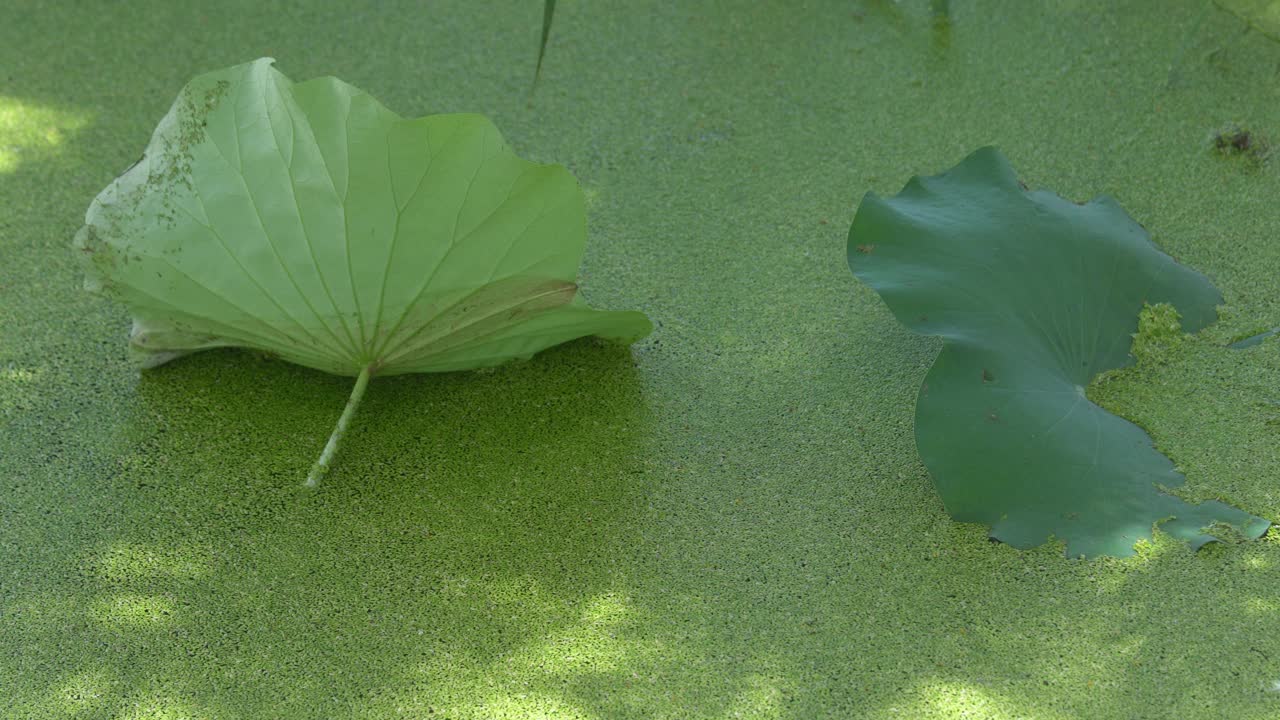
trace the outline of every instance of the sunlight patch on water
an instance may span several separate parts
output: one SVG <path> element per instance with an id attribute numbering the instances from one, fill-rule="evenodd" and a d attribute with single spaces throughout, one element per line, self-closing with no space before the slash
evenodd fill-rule
<path id="1" fill-rule="evenodd" d="M 91 611 L 90 615 L 103 624 L 116 627 L 139 627 L 168 625 L 175 619 L 177 612 L 176 604 L 167 597 L 135 594 L 118 594 L 95 603 Z"/>
<path id="2" fill-rule="evenodd" d="M 101 707 L 108 699 L 111 694 L 111 679 L 104 670 L 99 669 L 79 673 L 70 677 L 58 687 L 54 693 L 54 702 L 50 704 L 64 713 L 72 715 L 90 712 Z"/>
<path id="3" fill-rule="evenodd" d="M 194 579 L 206 575 L 208 571 L 207 562 L 191 548 L 157 548 L 134 544 L 118 542 L 111 545 L 94 563 L 104 577 L 113 581 L 146 580 L 165 578 L 184 580 Z"/>
<path id="4" fill-rule="evenodd" d="M 918 686 L 912 694 L 917 698 L 910 708 L 895 707 L 889 709 L 889 716 L 906 718 L 929 717 L 962 718 L 1002 718 L 1010 720 L 1065 720 L 1071 716 L 1044 709 L 1030 710 L 1015 703 L 992 688 L 985 688 L 976 683 L 942 679 L 935 679 Z"/>
<path id="5" fill-rule="evenodd" d="M 34 392 L 35 383 L 39 379 L 41 371 L 12 366 L 0 368 L 0 415 L 5 415 L 19 408 L 21 401 Z"/>
<path id="6" fill-rule="evenodd" d="M 70 135 L 84 128 L 91 119 L 88 113 L 61 109 L 0 95 L 0 173 L 12 173 L 25 161 L 47 157 L 57 153 Z"/>

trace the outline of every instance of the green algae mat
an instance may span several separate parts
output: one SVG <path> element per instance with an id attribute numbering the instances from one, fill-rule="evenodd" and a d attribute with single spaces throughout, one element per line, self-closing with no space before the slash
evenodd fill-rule
<path id="1" fill-rule="evenodd" d="M 1280 45 L 1233 13 L 1206 2 L 1066 2 L 558 3 L 536 90 L 530 91 L 542 30 L 542 3 L 462 2 L 346 5 L 146 3 L 92 7 L 21 0 L 0 10 L 0 718 L 653 718 L 1269 718 L 1280 714 L 1280 531 L 1247 542 L 1224 527 L 1201 551 L 1160 530 L 1130 558 L 1067 559 L 1063 541 L 1025 550 L 988 540 L 989 526 L 952 521 L 915 446 L 916 399 L 942 343 L 913 333 L 845 263 L 847 233 L 863 194 L 895 195 L 911 176 L 937 174 L 984 145 L 997 145 L 1028 185 L 1081 201 L 1110 195 L 1174 258 L 1205 275 L 1223 296 L 1218 320 L 1191 336 L 1157 311 L 1144 312 L 1133 366 L 1106 373 L 1087 389 L 1088 398 L 1144 430 L 1187 482 L 1172 491 L 1185 503 L 1224 503 L 1265 519 L 1280 520 L 1280 340 L 1264 334 L 1280 325 L 1280 170 L 1267 148 L 1280 139 Z M 578 280 L 593 308 L 643 310 L 656 330 L 631 348 L 585 339 L 488 371 L 384 377 L 371 384 L 330 474 L 316 490 L 300 484 L 350 391 L 352 381 L 243 350 L 208 350 L 141 373 L 128 361 L 128 312 L 82 290 L 83 272 L 69 246 L 93 197 L 133 162 L 179 90 L 192 76 L 269 55 L 295 80 L 335 74 L 401 114 L 484 113 L 521 158 L 567 166 L 584 188 L 588 240 Z"/>

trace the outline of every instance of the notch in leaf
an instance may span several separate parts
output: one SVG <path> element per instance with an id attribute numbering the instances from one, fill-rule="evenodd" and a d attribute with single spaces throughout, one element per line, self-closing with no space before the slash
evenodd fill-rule
<path id="1" fill-rule="evenodd" d="M 462 114 L 403 119 L 357 88 L 330 77 L 294 84 L 266 58 L 197 77 L 187 85 L 155 131 L 142 159 L 102 191 L 91 205 L 75 243 L 87 271 L 86 286 L 125 304 L 134 316 L 129 348 L 147 368 L 202 349 L 230 346 L 258 349 L 307 367 L 357 378 L 350 400 L 307 481 L 313 485 L 325 472 L 371 376 L 465 370 L 523 358 L 554 345 L 591 334 L 630 343 L 652 329 L 643 313 L 595 311 L 578 296 L 575 278 L 587 236 L 583 194 L 564 167 L 531 163 L 515 156 L 487 118 Z"/>
<path id="2" fill-rule="evenodd" d="M 925 378 L 916 406 L 916 445 L 949 512 L 956 520 L 988 524 L 991 536 L 1021 549 L 1036 546 L 1053 536 L 1066 542 L 1068 556 L 1131 555 L 1136 540 L 1151 537 L 1153 524 L 1197 547 L 1213 539 L 1204 529 L 1218 523 L 1233 525 L 1248 537 L 1258 538 L 1270 523 L 1216 501 L 1193 505 L 1163 491 L 1186 481 L 1143 430 L 1088 401 L 1084 389 L 1097 373 L 1131 364 L 1130 347 L 1143 304 L 1170 303 L 1181 315 L 1183 328 L 1193 333 L 1214 321 L 1221 296 L 1205 276 L 1173 261 L 1113 200 L 1103 197 L 1080 206 L 1047 191 L 1025 191 L 1007 160 L 995 148 L 983 148 L 940 176 L 913 178 L 898 195 L 886 199 L 869 192 L 860 205 L 849 234 L 848 259 L 855 276 L 875 289 L 900 322 L 917 333 L 941 337 L 945 344 Z"/>

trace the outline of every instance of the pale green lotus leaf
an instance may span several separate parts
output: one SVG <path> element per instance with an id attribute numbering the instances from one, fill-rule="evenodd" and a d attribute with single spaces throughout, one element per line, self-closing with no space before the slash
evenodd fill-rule
<path id="1" fill-rule="evenodd" d="M 526 356 L 588 334 L 630 343 L 652 328 L 642 313 L 591 310 L 578 295 L 575 279 L 587 236 L 583 193 L 567 169 L 521 160 L 508 148 L 494 125 L 480 115 L 455 114 L 403 119 L 360 90 L 331 77 L 293 84 L 267 58 L 196 77 L 183 90 L 156 130 L 141 159 L 95 198 L 75 242 L 87 269 L 87 285 L 125 304 L 134 316 L 130 348 L 148 368 L 198 350 L 226 346 L 253 348 L 308 367 L 359 378 L 355 402 L 370 376 L 472 369 Z"/>

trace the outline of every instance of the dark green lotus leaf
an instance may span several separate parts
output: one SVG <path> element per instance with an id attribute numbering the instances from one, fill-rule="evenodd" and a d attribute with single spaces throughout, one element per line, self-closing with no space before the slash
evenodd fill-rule
<path id="1" fill-rule="evenodd" d="M 1184 478 L 1141 429 L 1088 401 L 1084 389 L 1097 373 L 1131 364 L 1130 348 L 1143 304 L 1169 303 L 1181 314 L 1183 329 L 1193 332 L 1215 321 L 1220 295 L 1206 277 L 1175 262 L 1154 245 L 1145 231 L 1108 197 L 1079 206 L 1050 192 L 1025 190 L 1000 152 L 985 147 L 943 175 L 912 179 L 899 195 L 886 199 L 869 192 L 859 207 L 849 237 L 849 261 L 855 275 L 876 290 L 898 319 L 915 332 L 944 338 L 944 344 L 919 393 L 916 414 L 916 445 L 950 514 L 959 521 L 989 524 L 992 537 L 1020 548 L 1034 547 L 1054 536 L 1066 542 L 1068 556 L 1130 555 L 1137 540 L 1151 537 L 1153 525 L 1198 547 L 1213 539 L 1205 530 L 1214 523 L 1232 525 L 1251 538 L 1263 534 L 1268 522 L 1218 502 L 1192 505 L 1162 490 L 1183 484 Z"/>

